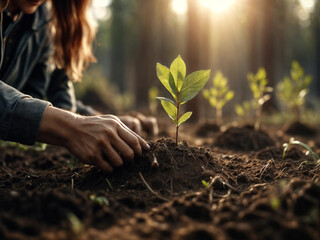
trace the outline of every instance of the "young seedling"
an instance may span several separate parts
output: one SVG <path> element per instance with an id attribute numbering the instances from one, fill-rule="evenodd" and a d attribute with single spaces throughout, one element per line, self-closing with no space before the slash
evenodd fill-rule
<path id="1" fill-rule="evenodd" d="M 290 138 L 289 143 L 284 143 L 283 146 L 284 148 L 282 158 L 284 158 L 286 153 L 291 146 L 293 145 L 297 145 L 301 146 L 307 150 L 308 151 L 304 154 L 308 155 L 311 154 L 312 157 L 314 161 L 313 164 L 316 164 L 316 168 L 320 166 L 320 159 L 319 155 L 312 150 L 308 145 L 300 141 L 293 139 L 295 138 Z M 303 164 L 308 163 L 309 163 L 309 161 L 304 161 L 299 165 L 299 169 Z"/>
<path id="2" fill-rule="evenodd" d="M 74 213 L 70 212 L 67 214 L 67 218 L 69 221 L 70 222 L 73 233 L 77 236 L 79 236 L 83 233 L 84 229 L 83 223 L 80 220 Z"/>
<path id="3" fill-rule="evenodd" d="M 171 63 L 170 69 L 164 66 L 159 63 L 157 63 L 156 69 L 157 75 L 159 79 L 164 86 L 170 93 L 173 97 L 174 101 L 170 99 L 163 97 L 157 97 L 161 102 L 161 104 L 168 115 L 172 120 L 176 126 L 176 143 L 178 146 L 178 134 L 179 126 L 188 119 L 189 119 L 193 112 L 187 112 L 180 116 L 181 105 L 185 103 L 194 98 L 207 82 L 210 77 L 211 70 L 204 70 L 196 71 L 192 73 L 186 77 L 186 66 L 184 60 L 179 56 Z"/>
<path id="4" fill-rule="evenodd" d="M 249 73 L 247 76 L 249 82 L 249 86 L 253 94 L 253 99 L 252 106 L 255 110 L 256 119 L 255 120 L 255 124 L 254 126 L 255 130 L 259 130 L 260 128 L 262 113 L 262 108 L 263 104 L 271 98 L 270 94 L 273 90 L 273 88 L 269 87 L 266 86 L 268 82 L 266 72 L 264 68 L 260 68 L 256 74 Z"/>
<path id="5" fill-rule="evenodd" d="M 248 117 L 250 114 L 250 112 L 252 108 L 252 102 L 248 101 L 245 101 L 241 104 L 236 104 L 235 107 L 235 111 L 239 118 L 242 118 L 242 120 L 248 119 Z"/>
<path id="6" fill-rule="evenodd" d="M 277 96 L 284 106 L 288 108 L 293 115 L 297 122 L 300 118 L 301 109 L 305 102 L 305 98 L 309 90 L 308 89 L 313 77 L 309 75 L 304 77 L 304 70 L 297 61 L 292 61 L 292 67 L 290 73 L 291 77 L 285 77 L 282 81 L 278 83 L 277 88 Z"/>
<path id="7" fill-rule="evenodd" d="M 222 72 L 218 71 L 215 75 L 212 81 L 213 82 L 213 86 L 212 88 L 203 90 L 203 96 L 209 101 L 210 105 L 216 109 L 216 121 L 219 126 L 222 122 L 222 110 L 225 104 L 229 101 L 234 97 L 234 91 L 230 90 L 228 84 L 228 79 L 223 76 Z"/>
<path id="8" fill-rule="evenodd" d="M 101 206 L 106 205 L 104 206 L 108 206 L 110 205 L 109 201 L 106 197 L 102 196 L 97 196 L 93 194 L 92 193 L 89 197 L 91 201 L 92 201 L 97 204 Z"/>

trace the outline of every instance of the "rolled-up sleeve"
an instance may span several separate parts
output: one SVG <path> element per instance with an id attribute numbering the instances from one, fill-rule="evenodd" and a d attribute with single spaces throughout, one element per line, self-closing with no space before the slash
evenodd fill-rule
<path id="1" fill-rule="evenodd" d="M 12 141 L 17 142 L 24 144 L 31 145 L 36 141 L 39 130 L 40 124 L 42 117 L 44 111 L 47 106 L 51 105 L 49 102 L 33 98 L 27 95 L 23 94 L 17 90 L 0 81 L 0 139 L 8 141 Z"/>

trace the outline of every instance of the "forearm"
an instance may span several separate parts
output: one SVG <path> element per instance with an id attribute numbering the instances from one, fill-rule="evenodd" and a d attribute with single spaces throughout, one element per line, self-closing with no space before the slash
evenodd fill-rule
<path id="1" fill-rule="evenodd" d="M 54 145 L 67 147 L 77 131 L 78 127 L 77 125 L 78 121 L 77 121 L 80 116 L 71 112 L 59 109 L 55 107 L 50 106 L 45 109 L 40 126 L 38 136 L 38 141 Z"/>
<path id="2" fill-rule="evenodd" d="M 87 164 L 94 164 L 105 171 L 112 171 L 113 167 L 117 167 L 123 164 L 123 159 L 133 160 L 135 154 L 142 154 L 142 150 L 147 150 L 151 147 L 139 136 L 127 127 L 116 117 L 112 115 L 85 117 L 63 110 L 50 106 L 45 109 L 40 126 L 38 137 L 38 141 L 51 144 L 65 147 L 81 161 Z"/>
<path id="3" fill-rule="evenodd" d="M 13 88 L 0 81 L 0 139 L 8 141 L 13 141 L 25 144 L 31 145 L 35 142 L 39 128 L 43 113 L 45 109 L 50 103 L 42 100 L 34 99 L 29 96 L 25 95 Z"/>

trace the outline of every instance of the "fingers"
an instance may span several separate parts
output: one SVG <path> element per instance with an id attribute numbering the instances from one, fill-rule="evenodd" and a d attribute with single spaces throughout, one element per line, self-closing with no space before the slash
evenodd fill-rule
<path id="1" fill-rule="evenodd" d="M 71 142 L 69 149 L 81 158 L 83 162 L 95 165 L 104 171 L 109 172 L 113 171 L 114 168 L 123 165 L 123 160 L 128 160 L 133 161 L 135 154 L 141 155 L 143 150 L 149 150 L 150 148 L 148 144 L 136 133 L 130 129 L 116 117 L 111 115 L 102 116 L 89 118 L 83 118 L 84 124 L 81 125 L 81 130 L 79 136 Z"/>
<path id="2" fill-rule="evenodd" d="M 121 116 L 117 119 L 121 119 L 119 120 L 127 126 L 127 127 L 133 131 L 138 134 L 141 134 L 142 130 L 141 122 L 137 118 L 130 116 L 124 115 L 126 116 Z"/>
<path id="3" fill-rule="evenodd" d="M 135 154 L 141 155 L 142 153 L 142 147 L 141 145 L 138 137 L 127 129 L 123 128 L 119 128 L 118 131 L 119 137 L 125 141 L 128 146 L 133 150 Z"/>
<path id="4" fill-rule="evenodd" d="M 151 136 L 157 136 L 159 132 L 158 124 L 156 118 L 152 117 L 146 117 L 142 120 L 140 119 L 142 127 L 142 128 L 145 132 Z"/>
<path id="5" fill-rule="evenodd" d="M 129 143 L 129 146 L 132 147 L 135 152 L 135 153 L 140 154 L 142 153 L 141 148 L 146 151 L 150 150 L 150 147 L 145 140 L 140 137 L 137 133 L 133 131 L 127 126 L 117 117 L 113 115 L 106 115 L 109 117 L 115 120 L 120 124 L 122 128 L 119 128 L 118 131 L 119 136 L 126 142 Z M 129 135 L 132 135 L 137 138 L 139 146 L 136 146 L 137 144 L 136 140 L 132 137 Z M 126 141 L 130 141 L 130 143 L 128 142 Z"/>
<path id="6" fill-rule="evenodd" d="M 111 144 L 109 142 L 105 142 L 102 150 L 104 154 L 108 160 L 112 165 L 116 167 L 121 167 L 119 166 L 123 165 L 123 161 L 122 157 L 125 159 L 129 160 L 133 160 L 134 158 L 134 153 L 133 151 L 120 137 L 116 136 L 116 137 Z"/>
<path id="7" fill-rule="evenodd" d="M 111 172 L 113 171 L 113 167 L 105 160 L 103 159 L 101 155 L 97 155 L 99 156 L 96 156 L 94 163 L 97 167 L 106 172 Z"/>

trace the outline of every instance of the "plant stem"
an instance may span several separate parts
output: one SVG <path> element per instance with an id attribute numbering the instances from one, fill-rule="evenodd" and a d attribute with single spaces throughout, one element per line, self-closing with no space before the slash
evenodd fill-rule
<path id="1" fill-rule="evenodd" d="M 222 122 L 222 109 L 218 107 L 216 107 L 216 121 L 217 125 L 220 125 Z"/>
<path id="2" fill-rule="evenodd" d="M 254 127 L 254 128 L 257 132 L 260 128 L 260 124 L 262 111 L 262 105 L 259 104 L 257 109 L 256 112 L 256 119 Z"/>
<path id="3" fill-rule="evenodd" d="M 178 132 L 179 126 L 177 124 L 176 129 L 176 145 L 178 145 Z"/>
<path id="4" fill-rule="evenodd" d="M 179 93 L 177 90 L 177 101 L 176 99 L 177 105 L 177 110 L 176 123 L 177 121 L 176 126 L 176 145 L 178 145 L 178 134 L 179 126 L 178 122 L 179 118 L 180 105 L 179 98 Z"/>

